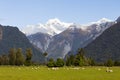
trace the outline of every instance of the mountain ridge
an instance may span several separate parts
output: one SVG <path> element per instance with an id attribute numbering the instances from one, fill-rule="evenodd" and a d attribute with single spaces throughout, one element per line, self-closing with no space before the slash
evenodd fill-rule
<path id="1" fill-rule="evenodd" d="M 38 23 L 40 24 L 34 25 L 28 25 L 21 31 L 27 35 L 29 35 L 34 34 L 39 32 L 44 33 L 46 33 L 52 36 L 53 36 L 60 33 L 66 29 L 67 27 L 68 29 L 68 25 L 69 26 L 74 23 L 69 23 L 61 22 L 59 19 L 55 18 L 56 19 L 52 19 L 48 20 L 45 24 Z"/>
<path id="2" fill-rule="evenodd" d="M 46 33 L 52 36 L 57 35 L 55 34 L 59 34 L 68 28 L 73 25 L 77 25 L 78 28 L 85 29 L 86 25 L 84 25 L 86 24 L 82 25 L 74 23 L 69 23 L 63 22 L 56 18 L 52 19 L 50 19 L 44 24 L 38 23 L 40 24 L 34 25 L 27 25 L 24 29 L 23 27 L 22 32 L 26 34 L 27 35 L 29 35 L 34 34 L 39 32 L 44 33 Z M 89 26 L 93 24 L 99 24 L 107 22 L 111 22 L 113 21 L 105 18 L 103 18 L 95 22 L 90 22 L 92 23 L 87 24 L 87 26 Z"/>
<path id="3" fill-rule="evenodd" d="M 120 50 L 120 45 L 119 47 L 120 43 L 120 35 L 119 37 L 120 31 L 120 22 L 119 22 L 115 24 L 109 28 L 104 31 L 103 34 L 102 34 L 89 44 L 84 48 L 87 54 L 86 55 L 93 58 L 97 61 L 104 62 L 109 59 L 111 59 L 115 61 L 116 60 L 118 60 L 119 62 L 120 58 L 120 52 L 119 54 Z"/>
<path id="4" fill-rule="evenodd" d="M 89 25 L 85 26 L 80 25 L 76 24 L 74 24 L 70 25 L 67 29 L 60 33 L 53 36 L 52 35 L 50 39 L 46 40 L 42 38 L 38 40 L 34 37 L 32 40 L 28 35 L 28 38 L 33 44 L 40 44 L 40 47 L 39 46 L 39 45 L 36 46 L 40 48 L 42 49 L 40 50 L 46 51 L 44 52 L 48 52 L 48 57 L 57 58 L 62 57 L 60 58 L 64 58 L 66 54 L 70 53 L 68 52 L 73 52 L 75 54 L 78 48 L 84 47 L 89 43 L 95 39 L 97 39 L 95 38 L 102 34 L 102 32 L 108 28 L 112 25 L 116 23 L 115 21 L 112 21 L 104 18 L 100 20 Z M 43 41 L 49 42 L 49 43 L 46 44 L 45 42 L 44 44 Z M 47 35 L 46 37 L 45 35 L 44 38 L 49 36 L 50 37 L 50 35 Z M 44 47 L 47 46 L 47 47 L 45 50 L 43 47 Z M 37 37 L 40 37 L 42 34 L 39 36 L 39 34 Z M 30 36 L 32 36 L 36 35 L 34 34 L 32 35 Z M 41 46 L 41 44 L 43 44 L 43 46 Z M 43 34 L 44 36 L 44 32 Z M 44 40 L 42 41 L 40 40 Z"/>
<path id="5" fill-rule="evenodd" d="M 0 30 L 1 28 L 2 34 L 1 33 L 2 37 L 0 41 L 0 54 L 8 54 L 8 51 L 12 48 L 22 48 L 24 55 L 25 55 L 24 51 L 25 52 L 27 48 L 31 48 L 33 52 L 33 56 L 32 60 L 36 62 L 43 62 L 44 61 L 44 57 L 43 57 L 41 52 L 31 44 L 25 34 L 24 34 L 16 27 L 8 26 L 4 26 L 0 25 Z"/>

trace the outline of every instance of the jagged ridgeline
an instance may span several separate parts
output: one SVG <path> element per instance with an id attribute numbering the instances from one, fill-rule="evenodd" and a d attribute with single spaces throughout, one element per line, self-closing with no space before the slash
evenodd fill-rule
<path id="1" fill-rule="evenodd" d="M 0 55 L 5 54 L 6 54 L 6 56 L 11 48 L 17 48 L 15 49 L 20 48 L 22 48 L 23 53 L 25 56 L 25 51 L 27 48 L 31 48 L 33 53 L 33 55 L 32 60 L 36 62 L 43 62 L 44 61 L 44 57 L 40 51 L 30 43 L 26 36 L 20 31 L 19 30 L 17 27 L 8 26 L 4 26 L 0 25 Z"/>

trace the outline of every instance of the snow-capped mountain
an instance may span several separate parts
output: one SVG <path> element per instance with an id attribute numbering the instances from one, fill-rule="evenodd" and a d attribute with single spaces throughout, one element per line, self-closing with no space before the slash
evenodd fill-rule
<path id="1" fill-rule="evenodd" d="M 92 34 L 96 34 L 93 38 L 93 39 L 97 39 L 95 38 L 102 34 L 102 32 L 108 28 L 116 23 L 116 21 L 112 21 L 108 19 L 104 18 L 103 18 L 101 19 L 100 20 L 96 22 L 92 22 L 91 24 L 87 26 L 86 31 L 90 31 L 91 33 Z M 91 36 L 92 36 L 93 35 L 91 35 Z"/>
<path id="2" fill-rule="evenodd" d="M 70 23 L 66 23 L 59 21 L 61 20 L 55 19 L 49 20 L 44 26 L 44 28 L 47 28 L 46 31 L 43 31 L 43 25 L 42 28 L 37 28 L 39 29 L 38 31 L 42 33 L 40 34 L 37 33 L 29 36 L 28 35 L 29 40 L 35 45 L 44 51 L 48 52 L 48 57 L 52 57 L 56 59 L 56 58 L 60 57 L 64 58 L 66 54 L 67 55 L 70 51 L 71 52 L 75 53 L 76 52 L 78 48 L 84 47 L 91 42 L 97 37 L 102 34 L 103 30 L 104 31 L 111 26 L 117 22 L 113 21 L 112 21 L 105 18 L 103 18 L 96 22 L 93 22 L 88 25 L 83 25 Z M 45 34 L 49 34 L 49 36 L 47 35 L 43 35 Z M 48 28 L 48 32 L 47 30 Z"/>
<path id="3" fill-rule="evenodd" d="M 34 34 L 39 32 L 48 34 L 53 36 L 60 33 L 66 29 L 72 24 L 74 23 L 69 23 L 61 22 L 59 19 L 55 18 L 56 19 L 51 19 L 46 22 L 45 24 L 40 24 L 42 23 L 35 25 L 27 25 L 22 31 L 27 35 L 29 35 Z"/>
<path id="4" fill-rule="evenodd" d="M 51 57 L 55 58 L 55 59 L 59 57 L 60 57 L 64 58 L 66 54 L 69 54 L 67 53 L 72 52 L 74 55 L 78 49 L 79 48 L 85 47 L 87 45 L 95 39 L 97 39 L 95 38 L 102 34 L 102 32 L 114 24 L 116 23 L 114 22 L 102 22 L 104 23 L 95 24 L 95 23 L 88 26 L 86 26 L 86 29 L 82 29 L 79 25 L 72 25 L 67 29 L 61 33 L 53 37 L 53 41 L 50 42 L 52 43 L 50 43 L 48 48 L 47 51 L 50 54 L 47 56 Z"/>

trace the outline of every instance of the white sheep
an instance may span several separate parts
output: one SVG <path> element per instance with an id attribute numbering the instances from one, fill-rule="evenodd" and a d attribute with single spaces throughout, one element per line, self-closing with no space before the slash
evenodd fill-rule
<path id="1" fill-rule="evenodd" d="M 113 72 L 113 70 L 112 70 L 108 68 L 107 67 L 106 72 Z"/>
<path id="2" fill-rule="evenodd" d="M 54 68 L 56 67 L 52 67 L 52 70 L 58 70 L 59 68 L 58 67 Z"/>
<path id="3" fill-rule="evenodd" d="M 72 69 L 78 70 L 80 69 L 76 67 Z"/>

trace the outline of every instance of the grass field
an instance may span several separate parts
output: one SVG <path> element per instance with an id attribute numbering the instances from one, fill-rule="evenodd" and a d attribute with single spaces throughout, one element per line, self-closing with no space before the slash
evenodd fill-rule
<path id="1" fill-rule="evenodd" d="M 119 80 L 120 78 L 120 67 L 115 67 L 109 68 L 113 70 L 113 72 L 106 72 L 106 67 L 80 67 L 76 68 L 68 67 L 58 68 L 60 69 L 55 70 L 45 67 L 41 66 L 43 67 L 37 67 L 33 66 L 29 67 L 23 67 L 7 66 L 0 66 L 0 80 Z"/>

